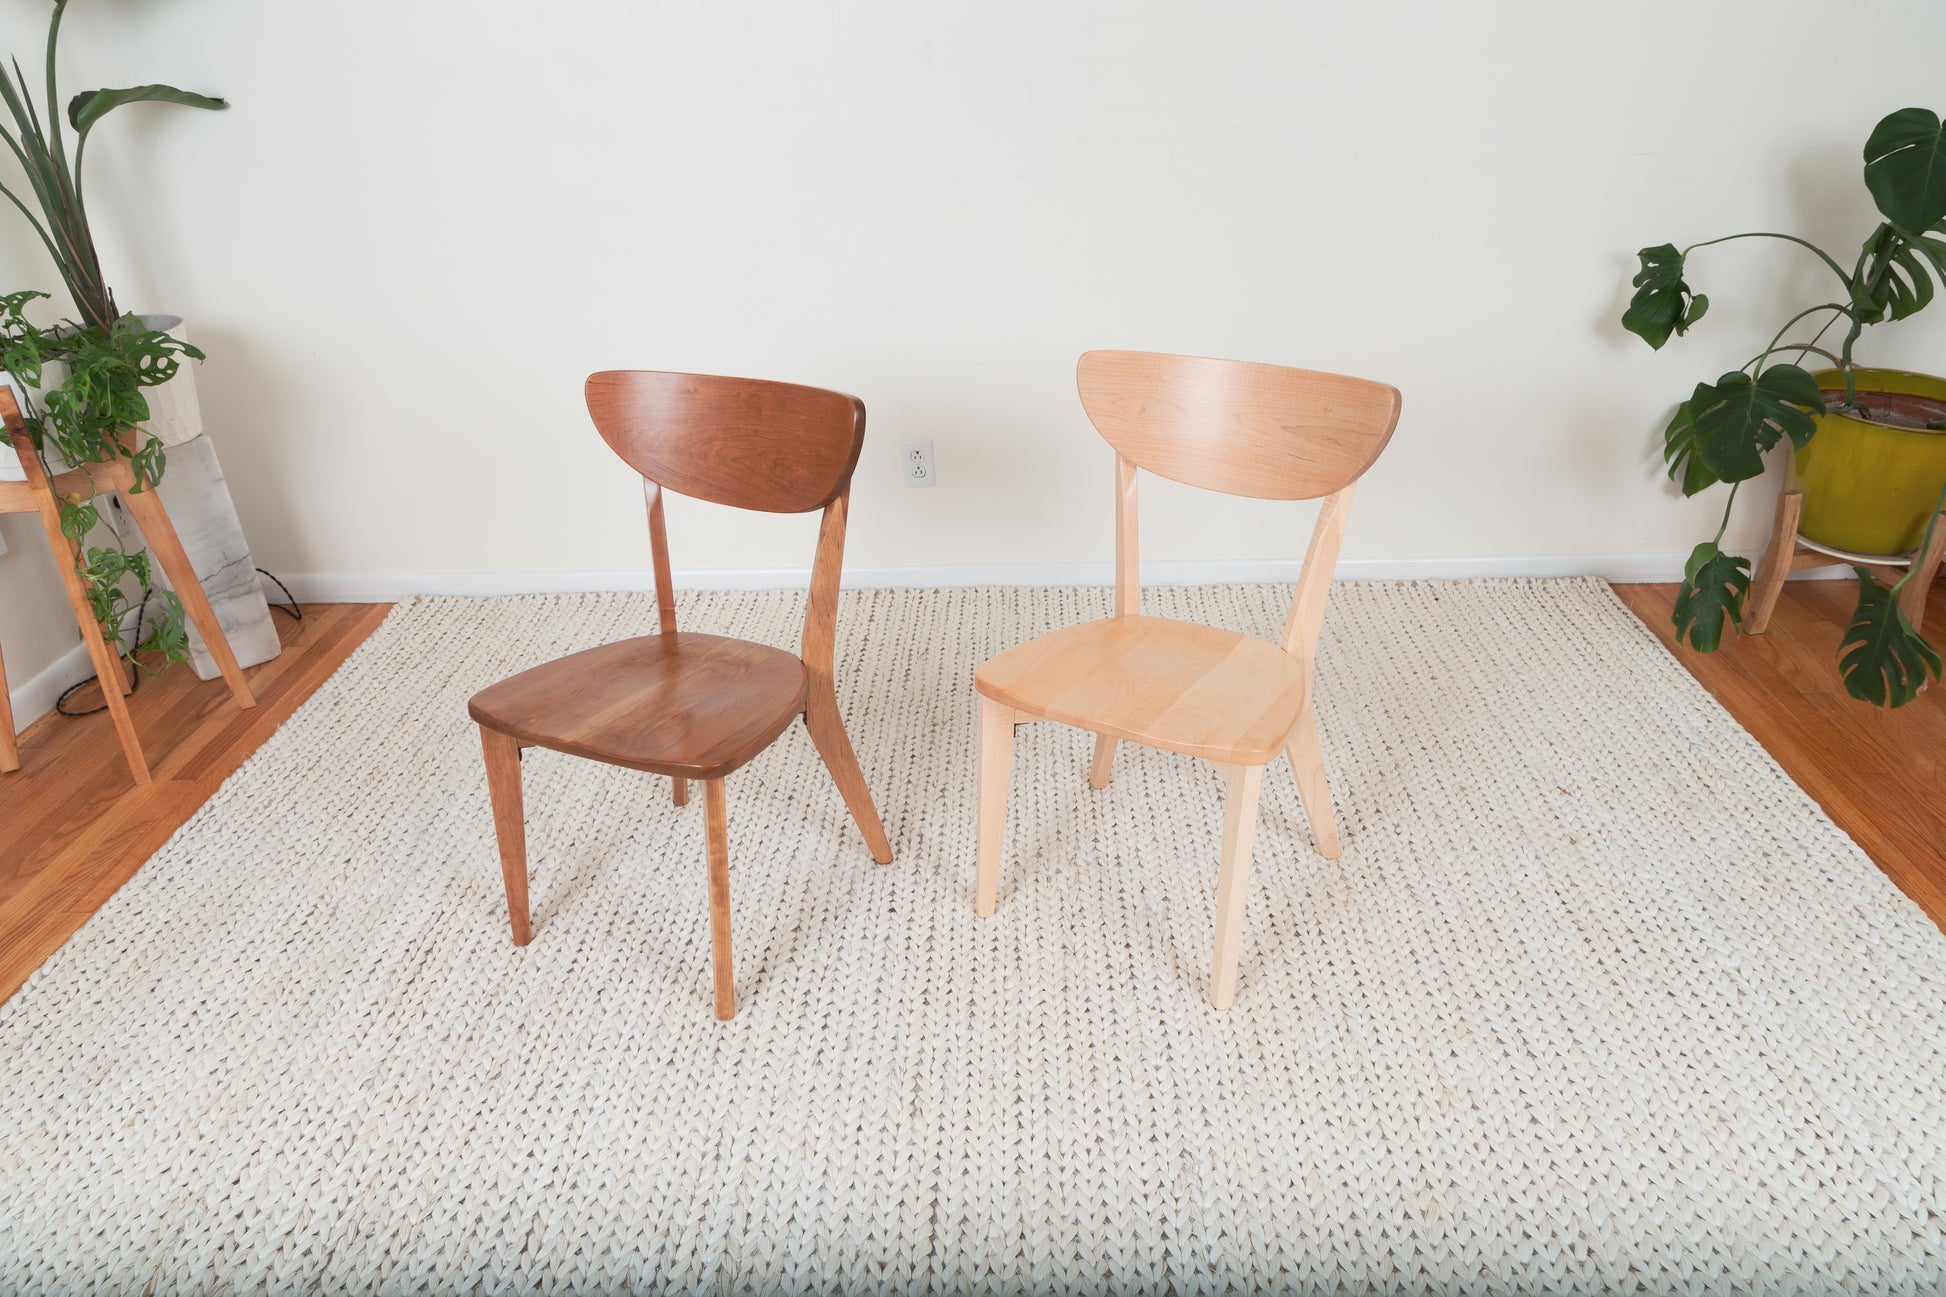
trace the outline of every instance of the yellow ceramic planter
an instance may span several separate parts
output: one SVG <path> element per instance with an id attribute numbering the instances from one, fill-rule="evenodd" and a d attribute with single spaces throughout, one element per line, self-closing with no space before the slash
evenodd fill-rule
<path id="1" fill-rule="evenodd" d="M 1799 530 L 1808 540 L 1859 554 L 1898 555 L 1917 549 L 1931 509 L 1946 484 L 1946 432 L 1886 426 L 1846 414 L 1817 415 L 1818 430 L 1807 447 L 1792 456 L 1788 485 L 1805 495 Z M 1946 415 L 1946 379 L 1894 370 L 1859 369 L 1855 380 L 1858 392 L 1920 398 L 1905 404 L 1925 416 Z M 1843 392 L 1843 378 L 1836 370 L 1815 374 L 1822 390 Z M 1937 402 L 1937 413 L 1927 407 Z"/>

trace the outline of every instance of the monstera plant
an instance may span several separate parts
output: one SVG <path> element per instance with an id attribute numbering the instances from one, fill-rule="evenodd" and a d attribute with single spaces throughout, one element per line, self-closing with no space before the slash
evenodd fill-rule
<path id="1" fill-rule="evenodd" d="M 83 198 L 82 160 L 91 131 L 108 112 L 130 103 L 159 102 L 205 109 L 225 109 L 226 101 L 159 84 L 81 92 L 68 101 L 63 125 L 55 61 L 61 24 L 69 0 L 53 0 L 45 50 L 44 119 L 17 61 L 0 69 L 0 134 L 24 173 L 24 186 L 0 183 L 0 190 L 38 234 L 67 288 L 80 319 L 45 327 L 29 320 L 23 310 L 44 293 L 22 292 L 0 297 L 0 362 L 19 382 L 19 397 L 33 449 L 54 469 L 129 458 L 137 490 L 150 489 L 163 476 L 164 460 L 160 439 L 139 429 L 151 413 L 142 389 L 169 381 L 183 360 L 201 359 L 202 352 L 119 311 L 101 268 Z M 96 615 L 111 643 L 118 642 L 129 601 L 121 585 L 130 576 L 147 588 L 150 578 L 146 552 L 129 552 L 120 542 L 90 547 L 85 542 L 101 519 L 94 498 L 76 493 L 60 501 L 61 525 Z M 158 649 L 171 661 L 185 659 L 188 649 L 180 604 L 173 593 L 163 594 L 163 613 L 139 648 Z"/>
<path id="2" fill-rule="evenodd" d="M 1857 388 L 1853 349 L 1866 326 L 1909 318 L 1929 305 L 1946 274 L 1946 130 L 1930 109 L 1906 108 L 1886 116 L 1871 133 L 1863 150 L 1865 184 L 1883 220 L 1867 236 L 1850 270 L 1823 249 L 1795 235 L 1767 232 L 1728 235 L 1679 249 L 1671 243 L 1643 249 L 1622 325 L 1657 349 L 1703 320 L 1710 300 L 1686 282 L 1691 252 L 1738 238 L 1778 239 L 1804 248 L 1830 270 L 1833 299 L 1797 312 L 1743 366 L 1701 383 L 1679 404 L 1663 435 L 1667 474 L 1688 497 L 1725 483 L 1729 485 L 1723 518 L 1714 538 L 1694 547 L 1673 611 L 1677 638 L 1704 652 L 1715 651 L 1728 627 L 1740 625 L 1751 581 L 1750 560 L 1724 552 L 1722 541 L 1739 485 L 1764 473 L 1766 455 L 1785 439 L 1802 452 L 1819 430 L 1818 414 L 1843 412 L 1870 421 L 1873 415 Z M 1940 655 L 1908 621 L 1896 597 L 1858 566 L 1859 602 L 1841 644 L 1840 673 L 1851 696 L 1879 705 L 1901 706 L 1943 668 Z M 1829 363 L 1842 383 L 1827 379 L 1830 392 L 1800 363 L 1813 355 Z M 1825 336 L 1842 325 L 1842 338 L 1826 346 Z M 1795 328 L 1811 336 L 1786 342 Z"/>

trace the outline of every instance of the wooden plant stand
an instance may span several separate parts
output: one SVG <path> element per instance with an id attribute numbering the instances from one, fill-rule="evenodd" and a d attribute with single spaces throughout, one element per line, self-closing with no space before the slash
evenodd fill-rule
<path id="1" fill-rule="evenodd" d="M 117 650 L 108 644 L 90 606 L 86 588 L 72 562 L 78 548 L 61 533 L 59 499 L 70 493 L 119 491 L 241 709 L 255 707 L 255 700 L 201 584 L 156 491 L 136 491 L 133 469 L 124 458 L 70 470 L 50 479 L 32 445 L 12 390 L 0 388 L 0 416 L 27 478 L 26 482 L 0 482 L 0 513 L 34 513 L 39 515 L 135 784 L 147 785 L 152 779 L 123 697 L 131 690 Z M 4 665 L 0 657 L 0 772 L 18 770 L 20 762 Z"/>
<path id="2" fill-rule="evenodd" d="M 1928 595 L 1946 554 L 1946 514 L 1934 528 L 1925 552 L 1904 560 L 1840 557 L 1805 544 L 1797 533 L 1804 500 L 1801 492 L 1785 491 L 1778 497 L 1770 540 L 1753 579 L 1750 607 L 1744 623 L 1745 634 L 1764 634 L 1786 579 L 1794 572 L 1849 563 L 1866 567 L 1878 581 L 1889 586 L 1905 576 L 1908 562 L 1917 565 L 1911 579 L 1897 597 L 1903 613 L 1915 629 L 1922 624 Z"/>

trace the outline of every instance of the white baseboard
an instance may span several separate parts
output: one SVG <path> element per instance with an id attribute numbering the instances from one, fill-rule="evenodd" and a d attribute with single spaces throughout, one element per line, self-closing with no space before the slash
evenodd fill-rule
<path id="1" fill-rule="evenodd" d="M 73 685 L 91 677 L 94 670 L 86 645 L 78 642 L 54 662 L 24 683 L 10 686 L 9 697 L 16 731 L 23 731 L 29 724 L 52 711 L 61 694 Z"/>
<path id="2" fill-rule="evenodd" d="M 284 579 L 301 603 L 389 602 L 416 595 L 485 596 L 524 593 L 560 593 L 652 590 L 652 573 L 645 569 L 600 571 L 312 573 L 285 574 Z M 1686 552 L 1612 555 L 1341 559 L 1335 572 L 1339 580 L 1595 577 L 1617 582 L 1663 582 L 1681 579 Z M 1112 586 L 1113 564 L 1102 561 L 976 565 L 856 566 L 845 569 L 842 585 L 852 588 L 1078 585 Z M 1143 581 L 1153 586 L 1295 581 L 1301 561 L 1157 561 L 1142 564 Z M 673 573 L 679 589 L 749 589 L 802 588 L 808 583 L 809 569 L 691 569 Z"/>

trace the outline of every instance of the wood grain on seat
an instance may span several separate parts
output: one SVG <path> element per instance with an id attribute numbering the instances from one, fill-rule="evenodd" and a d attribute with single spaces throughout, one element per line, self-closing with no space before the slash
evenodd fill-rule
<path id="1" fill-rule="evenodd" d="M 1308 685 L 1301 663 L 1269 641 L 1201 624 L 1148 616 L 1095 620 L 1041 636 L 989 660 L 977 674 L 977 689 L 1028 717 L 1059 721 L 1112 737 L 1225 763 L 1261 764 L 1276 757 L 1304 708 Z"/>
<path id="2" fill-rule="evenodd" d="M 664 776 L 709 780 L 729 774 L 762 751 L 803 711 L 808 675 L 801 660 L 788 652 L 746 641 L 691 632 L 672 632 L 620 641 L 558 659 L 513 676 L 477 694 L 468 705 L 472 720 L 522 742 Z"/>

